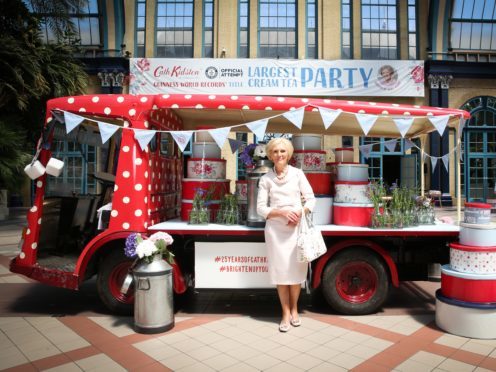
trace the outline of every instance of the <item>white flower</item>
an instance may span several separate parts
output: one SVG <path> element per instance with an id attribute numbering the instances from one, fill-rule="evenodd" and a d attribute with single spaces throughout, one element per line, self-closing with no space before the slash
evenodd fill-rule
<path id="1" fill-rule="evenodd" d="M 149 237 L 149 241 L 150 240 L 155 243 L 156 242 L 160 240 L 164 240 L 166 245 L 170 245 L 173 243 L 173 239 L 168 233 L 162 232 L 156 232 Z"/>
<path id="2" fill-rule="evenodd" d="M 139 258 L 148 257 L 153 255 L 158 249 L 152 241 L 148 239 L 146 239 L 142 241 L 142 242 L 138 244 L 136 248 L 136 252 Z"/>
<path id="3" fill-rule="evenodd" d="M 264 145 L 257 145 L 254 151 L 254 156 L 261 157 L 259 158 L 263 158 L 267 157 L 266 148 L 266 146 Z"/>

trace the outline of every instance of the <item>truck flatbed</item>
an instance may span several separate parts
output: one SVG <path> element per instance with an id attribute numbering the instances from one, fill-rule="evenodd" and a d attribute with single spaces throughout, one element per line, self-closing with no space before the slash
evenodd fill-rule
<path id="1" fill-rule="evenodd" d="M 396 237 L 433 236 L 445 236 L 456 237 L 459 233 L 459 226 L 450 224 L 440 223 L 432 225 L 422 225 L 400 229 L 375 229 L 364 227 L 343 226 L 334 224 L 315 226 L 321 231 L 324 236 L 347 236 L 366 237 L 379 236 L 383 237 L 392 236 Z M 263 236 L 264 228 L 250 227 L 243 225 L 224 225 L 211 223 L 207 225 L 198 225 L 192 224 L 176 219 L 175 219 L 149 226 L 148 230 L 152 233 L 158 231 L 163 231 L 173 235 L 177 235 L 230 236 Z"/>

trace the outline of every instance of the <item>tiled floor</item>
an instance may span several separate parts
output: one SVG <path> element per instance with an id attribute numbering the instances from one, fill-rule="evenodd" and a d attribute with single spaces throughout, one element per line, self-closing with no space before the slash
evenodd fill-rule
<path id="1" fill-rule="evenodd" d="M 303 325 L 285 334 L 279 333 L 277 329 L 279 319 L 273 316 L 278 311 L 275 294 L 260 293 L 236 294 L 224 292 L 209 292 L 196 294 L 196 305 L 182 308 L 176 315 L 174 328 L 169 332 L 152 335 L 137 334 L 133 331 L 133 318 L 107 315 L 96 306 L 71 314 L 77 304 L 65 304 L 76 298 L 74 293 L 44 287 L 8 271 L 8 262 L 17 250 L 14 237 L 19 226 L 0 225 L 0 289 L 2 305 L 0 316 L 0 369 L 15 371 L 118 371 L 122 370 L 171 371 L 331 371 L 496 371 L 496 340 L 475 340 L 448 334 L 437 328 L 434 321 L 435 311 L 433 293 L 440 283 L 406 282 L 394 293 L 382 313 L 365 316 L 339 316 L 322 310 L 307 296 L 302 297 Z M 33 291 L 43 291 L 43 297 L 39 304 L 23 302 Z M 87 295 L 84 291 L 76 295 L 94 301 L 92 290 Z M 19 295 L 14 304 L 7 301 L 14 294 Z"/>

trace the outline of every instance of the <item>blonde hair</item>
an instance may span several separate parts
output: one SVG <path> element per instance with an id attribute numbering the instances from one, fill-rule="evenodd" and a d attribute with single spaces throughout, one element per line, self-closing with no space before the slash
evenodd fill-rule
<path id="1" fill-rule="evenodd" d="M 280 145 L 285 148 L 288 154 L 288 161 L 290 160 L 293 154 L 294 150 L 292 143 L 288 139 L 284 138 L 272 138 L 266 146 L 266 152 L 268 156 L 269 159 L 272 160 L 272 153 L 275 147 L 279 145 Z"/>

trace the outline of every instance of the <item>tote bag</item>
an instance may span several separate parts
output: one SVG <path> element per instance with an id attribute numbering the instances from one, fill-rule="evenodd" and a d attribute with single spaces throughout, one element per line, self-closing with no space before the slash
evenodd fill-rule
<path id="1" fill-rule="evenodd" d="M 315 228 L 309 216 L 305 214 L 303 209 L 302 213 L 302 217 L 300 221 L 297 242 L 297 261 L 300 262 L 307 263 L 312 261 L 326 253 L 327 249 L 324 240 L 320 231 Z"/>

